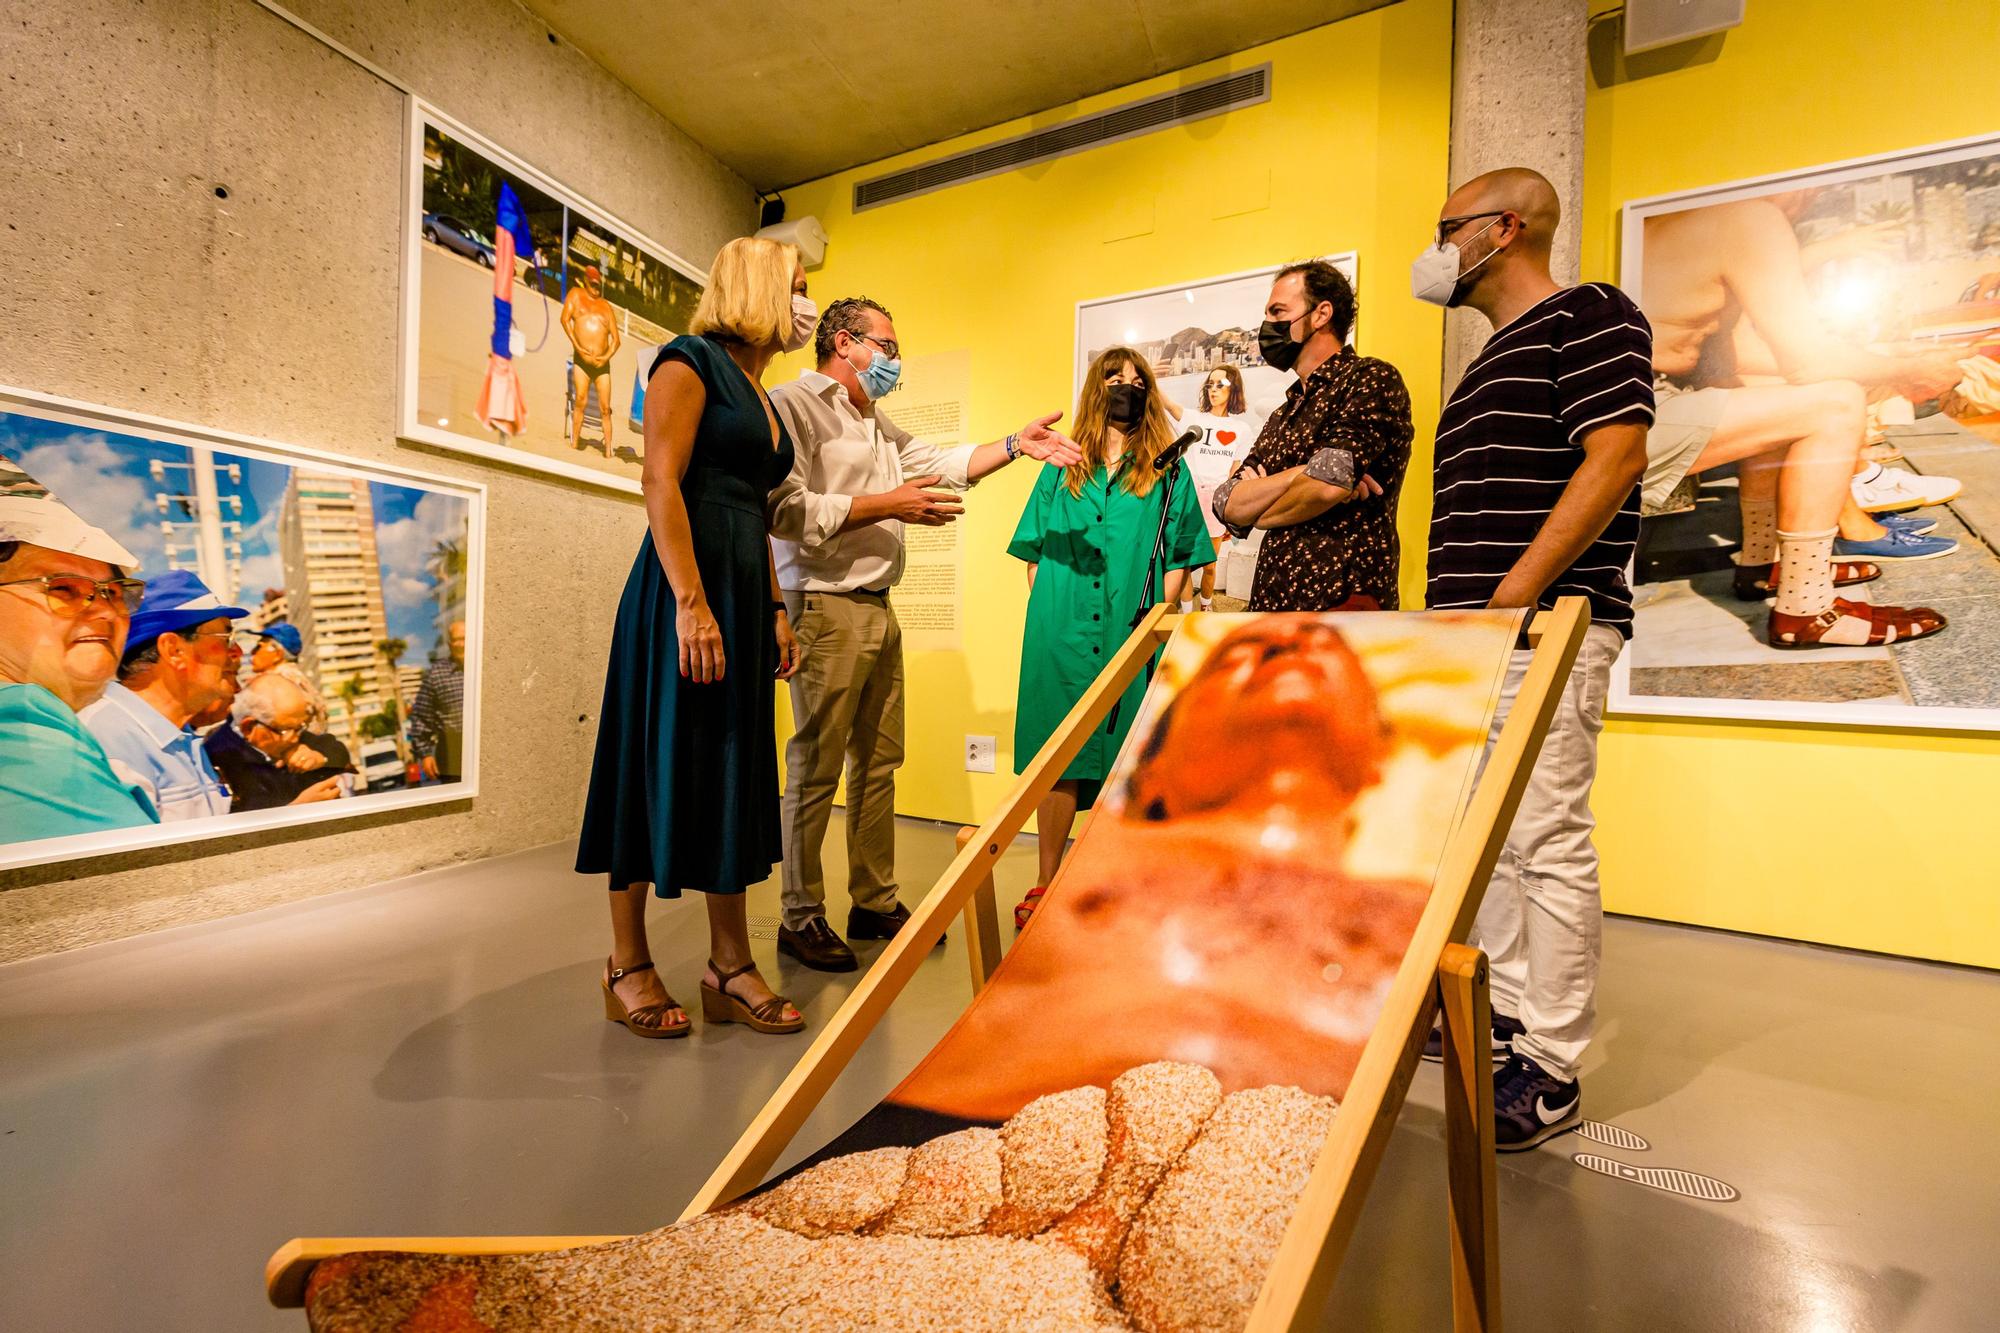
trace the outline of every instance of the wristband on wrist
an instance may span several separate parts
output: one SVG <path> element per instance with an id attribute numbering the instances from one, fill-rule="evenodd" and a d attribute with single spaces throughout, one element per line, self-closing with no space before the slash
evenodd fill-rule
<path id="1" fill-rule="evenodd" d="M 1010 462 L 1016 460 L 1020 455 L 1020 438 L 1019 433 L 1013 433 L 1006 437 L 1003 446 L 1007 457 Z"/>
<path id="2" fill-rule="evenodd" d="M 776 612 L 788 612 L 788 608 L 785 602 L 781 599 L 773 599 L 772 604 L 772 609 Z"/>

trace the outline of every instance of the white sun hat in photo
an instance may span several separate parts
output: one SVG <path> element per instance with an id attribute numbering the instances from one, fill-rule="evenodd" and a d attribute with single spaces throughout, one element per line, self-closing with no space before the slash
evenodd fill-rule
<path id="1" fill-rule="evenodd" d="M 23 542 L 65 554 L 94 559 L 129 570 L 138 566 L 138 558 L 109 533 L 86 522 L 12 460 L 0 454 L 0 542 Z"/>

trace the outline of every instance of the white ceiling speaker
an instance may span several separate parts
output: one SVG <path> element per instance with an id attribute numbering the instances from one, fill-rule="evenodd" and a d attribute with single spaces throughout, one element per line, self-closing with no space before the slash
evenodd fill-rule
<path id="1" fill-rule="evenodd" d="M 828 236 L 817 217 L 807 216 L 794 220 L 786 221 L 762 228 L 755 233 L 756 237 L 774 240 L 794 247 L 798 250 L 801 264 L 808 269 L 816 268 L 823 262 Z"/>
<path id="2" fill-rule="evenodd" d="M 1624 52 L 1628 55 L 1709 35 L 1742 25 L 1747 0 L 1626 0 L 1623 29 Z"/>

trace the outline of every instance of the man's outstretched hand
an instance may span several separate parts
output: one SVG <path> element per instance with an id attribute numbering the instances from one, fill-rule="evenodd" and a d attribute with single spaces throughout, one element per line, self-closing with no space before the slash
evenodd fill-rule
<path id="1" fill-rule="evenodd" d="M 1032 421 L 1019 432 L 1019 445 L 1021 453 L 1050 465 L 1063 468 L 1074 466 L 1082 461 L 1082 450 L 1070 437 L 1051 428 L 1064 415 L 1059 412 Z"/>

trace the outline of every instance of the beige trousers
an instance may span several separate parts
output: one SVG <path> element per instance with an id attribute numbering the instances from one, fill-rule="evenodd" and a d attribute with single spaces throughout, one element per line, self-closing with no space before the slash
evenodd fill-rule
<path id="1" fill-rule="evenodd" d="M 784 926 L 797 931 L 826 910 L 822 847 L 843 766 L 847 775 L 848 892 L 855 906 L 887 913 L 896 903 L 894 803 L 895 772 L 904 757 L 903 661 L 900 630 L 887 598 L 863 593 L 787 593 L 785 597 L 803 653 L 803 666 L 790 683 L 795 729 L 786 749 L 787 775 L 782 807 L 783 836 L 782 905 Z"/>
<path id="2" fill-rule="evenodd" d="M 1622 637 L 1610 626 L 1592 625 L 1587 632 L 1480 906 L 1470 940 L 1489 954 L 1492 1008 L 1522 1021 L 1526 1030 L 1513 1047 L 1559 1078 L 1574 1079 L 1592 1034 L 1601 945 L 1602 913 L 1590 801 L 1611 669 L 1623 646 Z M 1514 702 L 1533 653 L 1514 652 L 1488 743 L 1488 754 Z"/>

